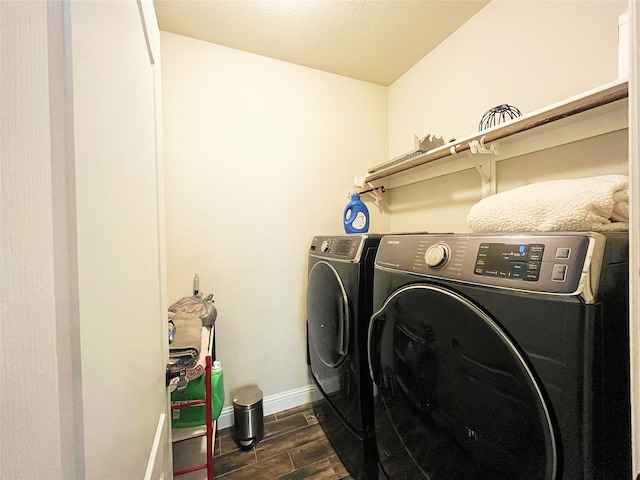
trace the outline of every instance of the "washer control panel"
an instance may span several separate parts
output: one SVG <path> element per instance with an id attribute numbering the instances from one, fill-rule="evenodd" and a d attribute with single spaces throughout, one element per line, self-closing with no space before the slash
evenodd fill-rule
<path id="1" fill-rule="evenodd" d="M 383 237 L 377 252 L 376 267 L 398 270 L 445 279 L 463 281 L 469 283 L 553 293 L 572 293 L 578 290 L 582 273 L 589 267 L 590 253 L 598 235 L 586 233 L 503 235 L 464 235 L 454 234 L 390 235 Z"/>
<path id="2" fill-rule="evenodd" d="M 545 247 L 545 244 L 526 244 L 522 243 L 516 244 L 484 242 L 480 244 L 476 258 L 474 270 L 475 275 L 494 276 L 504 278 L 519 279 L 527 281 L 538 281 L 540 277 L 540 270 Z"/>
<path id="3" fill-rule="evenodd" d="M 323 237 L 317 236 L 313 238 L 309 251 L 310 255 L 326 258 L 335 259 L 346 261 L 358 261 L 366 238 L 364 235 L 346 235 L 344 236 L 331 236 Z"/>

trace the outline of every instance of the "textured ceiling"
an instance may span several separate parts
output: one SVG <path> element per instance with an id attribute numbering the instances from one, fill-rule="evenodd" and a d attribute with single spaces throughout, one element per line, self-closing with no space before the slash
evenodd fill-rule
<path id="1" fill-rule="evenodd" d="M 391 84 L 488 3 L 484 0 L 216 0 L 203 1 L 182 0 L 155 0 L 156 13 L 161 30 L 361 80 L 385 86 Z"/>

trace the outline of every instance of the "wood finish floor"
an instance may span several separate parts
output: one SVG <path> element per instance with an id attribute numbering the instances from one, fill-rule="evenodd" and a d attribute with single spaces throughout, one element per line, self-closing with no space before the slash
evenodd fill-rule
<path id="1" fill-rule="evenodd" d="M 231 427 L 218 431 L 215 439 L 214 462 L 215 479 L 234 480 L 238 479 L 265 480 L 285 479 L 289 480 L 308 479 L 353 480 L 333 449 L 315 416 L 311 404 L 308 404 L 264 417 L 264 437 L 256 446 L 247 451 L 240 450 L 235 443 L 232 436 L 233 431 Z M 182 480 L 188 480 L 206 478 L 206 471 L 175 477 Z M 174 468 L 186 468 L 183 463 L 184 451 L 178 456 L 174 445 Z M 190 447 L 189 442 L 182 442 L 181 449 L 200 450 L 199 443 Z M 193 459 L 185 466 L 194 466 Z"/>
<path id="2" fill-rule="evenodd" d="M 299 479 L 352 479 L 340 461 L 325 435 L 315 416 L 310 404 L 302 406 L 264 417 L 264 438 L 251 450 L 243 451 L 238 448 L 232 438 L 232 427 L 219 431 L 217 436 L 214 463 L 215 476 L 222 480 L 245 479 L 265 480 L 282 479 L 292 480 Z"/>
<path id="3" fill-rule="evenodd" d="M 234 442 L 232 436 L 232 427 L 219 431 L 217 437 L 214 464 L 215 475 L 222 480 L 245 479 L 265 480 L 284 479 L 290 480 L 303 479 L 353 479 L 337 456 L 317 420 L 310 404 L 302 406 L 264 417 L 264 437 L 255 447 L 248 451 L 241 451 Z"/>

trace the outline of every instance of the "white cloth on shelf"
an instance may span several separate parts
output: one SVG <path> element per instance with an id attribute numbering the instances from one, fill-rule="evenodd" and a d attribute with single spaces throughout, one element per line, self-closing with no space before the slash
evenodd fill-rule
<path id="1" fill-rule="evenodd" d="M 627 175 L 603 175 L 586 178 L 558 180 L 535 183 L 496 194 L 483 199 L 472 207 L 467 218 L 467 222 L 473 233 L 569 231 L 624 231 L 629 229 L 628 179 Z"/>

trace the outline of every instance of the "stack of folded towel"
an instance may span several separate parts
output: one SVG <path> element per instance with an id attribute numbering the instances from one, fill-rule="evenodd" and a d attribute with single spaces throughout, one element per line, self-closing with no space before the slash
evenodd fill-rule
<path id="1" fill-rule="evenodd" d="M 183 312 L 176 312 L 173 321 L 176 327 L 175 335 L 169 349 L 170 360 L 174 369 L 182 369 L 193 368 L 198 361 L 201 346 L 202 332 L 202 321 L 198 316 Z"/>
<path id="2" fill-rule="evenodd" d="M 588 178 L 550 181 L 531 184 L 493 195 L 480 201 L 472 207 L 466 221 L 472 231 L 478 233 L 562 231 L 623 231 L 629 229 L 628 177 L 624 175 L 603 175 Z"/>

